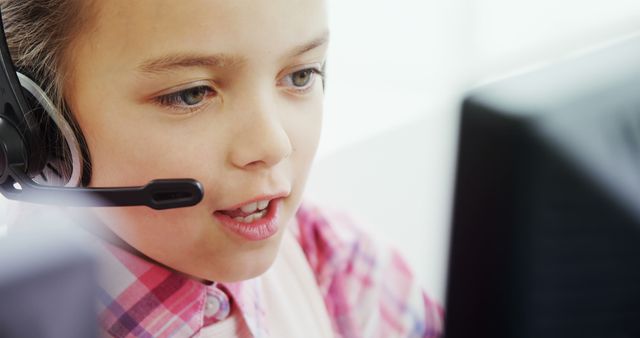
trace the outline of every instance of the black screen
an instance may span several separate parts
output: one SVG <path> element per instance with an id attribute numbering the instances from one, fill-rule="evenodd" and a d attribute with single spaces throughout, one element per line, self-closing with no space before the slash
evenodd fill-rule
<path id="1" fill-rule="evenodd" d="M 591 337 L 640 337 L 640 39 L 634 37 L 526 74 L 496 82 L 473 91 L 465 99 L 462 105 L 447 293 L 445 330 L 447 338 L 476 337 L 552 338 Z"/>

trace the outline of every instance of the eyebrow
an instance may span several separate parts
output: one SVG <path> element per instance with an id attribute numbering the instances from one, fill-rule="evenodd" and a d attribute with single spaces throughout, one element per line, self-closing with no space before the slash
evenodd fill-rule
<path id="1" fill-rule="evenodd" d="M 178 53 L 176 54 L 171 54 L 147 60 L 140 64 L 137 68 L 144 73 L 160 73 L 169 71 L 177 68 L 200 67 L 213 67 L 220 68 L 238 66 L 246 62 L 245 59 L 237 56 L 221 54 L 204 55 L 200 54 Z"/>
<path id="2" fill-rule="evenodd" d="M 237 67 L 241 66 L 248 61 L 244 58 L 239 56 L 226 54 L 213 54 L 207 55 L 183 53 L 178 53 L 174 54 L 170 54 L 150 59 L 143 62 L 137 68 L 144 73 L 148 73 L 152 74 L 170 71 L 178 68 L 199 67 L 209 67 L 218 68 Z M 287 56 L 292 57 L 299 56 L 309 51 L 319 47 L 327 43 L 329 39 L 329 32 L 326 31 L 318 37 L 310 41 L 292 49 L 293 51 Z"/>
<path id="3" fill-rule="evenodd" d="M 298 47 L 294 48 L 292 53 L 288 57 L 295 57 L 303 54 L 309 51 L 319 47 L 325 44 L 329 41 L 329 32 L 325 30 L 321 35 L 314 39 Z"/>

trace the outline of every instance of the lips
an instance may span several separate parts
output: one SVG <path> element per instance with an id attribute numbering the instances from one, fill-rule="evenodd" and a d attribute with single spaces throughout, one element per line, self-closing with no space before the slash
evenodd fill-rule
<path id="1" fill-rule="evenodd" d="M 216 211 L 212 215 L 224 226 L 222 227 L 246 240 L 255 241 L 266 239 L 272 236 L 278 232 L 278 220 L 280 207 L 284 197 L 289 193 L 256 198 L 251 201 L 225 209 Z"/>

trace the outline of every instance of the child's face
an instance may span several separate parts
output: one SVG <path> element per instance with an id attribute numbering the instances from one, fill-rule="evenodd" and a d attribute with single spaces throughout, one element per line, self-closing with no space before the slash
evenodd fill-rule
<path id="1" fill-rule="evenodd" d="M 73 44 L 72 74 L 68 77 L 66 97 L 88 142 L 93 168 L 92 186 L 142 185 L 156 178 L 195 178 L 204 185 L 204 200 L 195 207 L 158 211 L 142 207 L 95 209 L 96 214 L 121 238 L 146 255 L 166 265 L 199 278 L 221 281 L 233 281 L 253 277 L 263 272 L 273 261 L 284 231 L 298 207 L 320 133 L 323 91 L 321 78 L 308 69 L 322 69 L 326 52 L 327 24 L 324 0 L 114 0 L 96 2 L 96 18 Z M 230 219 L 241 215 L 219 212 L 264 198 L 271 201 L 262 220 L 242 219 L 246 226 Z"/>

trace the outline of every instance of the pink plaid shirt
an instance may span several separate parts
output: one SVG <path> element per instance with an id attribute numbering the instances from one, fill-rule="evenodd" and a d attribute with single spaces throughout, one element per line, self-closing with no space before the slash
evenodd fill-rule
<path id="1" fill-rule="evenodd" d="M 363 337 L 365 332 L 373 333 L 373 337 L 441 337 L 443 314 L 441 308 L 429 299 L 416 282 L 409 269 L 397 252 L 377 246 L 345 217 L 324 215 L 315 208 L 301 207 L 297 213 L 298 228 L 293 230 L 314 274 L 336 337 Z M 264 307 L 264 291 L 258 287 L 260 277 L 236 283 L 206 285 L 143 259 L 115 246 L 104 243 L 104 266 L 109 282 L 100 288 L 99 303 L 100 322 L 106 334 L 116 337 L 193 337 L 204 327 L 215 324 L 232 314 L 241 316 L 240 329 L 257 338 L 270 338 L 266 323 L 269 319 L 269 309 Z"/>

